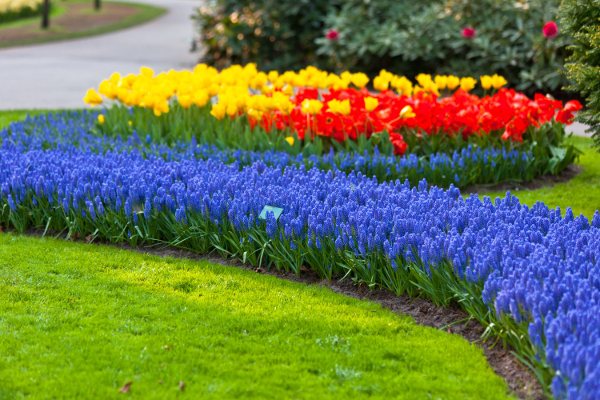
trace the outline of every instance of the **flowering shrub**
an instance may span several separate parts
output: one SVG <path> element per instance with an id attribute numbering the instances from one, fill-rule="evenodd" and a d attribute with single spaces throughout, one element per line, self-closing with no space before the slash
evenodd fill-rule
<path id="1" fill-rule="evenodd" d="M 455 187 L 446 191 L 420 183 L 416 188 L 398 181 L 381 183 L 360 173 L 343 173 L 292 166 L 284 168 L 257 162 L 245 167 L 212 159 L 202 160 L 173 148 L 163 155 L 144 150 L 145 144 L 90 136 L 77 143 L 66 137 L 28 135 L 37 125 L 20 124 L 0 134 L 0 225 L 19 229 L 37 228 L 117 242 L 141 243 L 168 242 L 200 252 L 215 250 L 250 263 L 299 272 L 306 265 L 327 278 L 347 275 L 362 283 L 378 284 L 398 293 L 428 296 L 439 304 L 458 303 L 489 329 L 510 343 L 523 358 L 533 364 L 556 398 L 597 398 L 600 394 L 600 221 L 600 213 L 590 222 L 567 211 L 565 216 L 539 203 L 530 209 L 508 194 L 504 199 L 463 198 Z M 279 219 L 268 213 L 264 222 L 258 215 L 266 204 L 284 209 Z M 76 121 L 64 127 L 85 132 L 85 124 Z"/>
<path id="2" fill-rule="evenodd" d="M 0 23 L 7 22 L 17 19 L 30 16 L 37 14 L 41 11 L 42 0 L 0 0 Z"/>
<path id="3" fill-rule="evenodd" d="M 406 78 L 382 70 L 372 81 L 374 92 L 366 89 L 370 80 L 366 74 L 345 72 L 337 75 L 309 67 L 298 72 L 259 72 L 253 64 L 231 67 L 220 72 L 201 63 L 192 71 L 171 71 L 157 75 L 148 68 L 142 68 L 139 75 L 122 76 L 115 74 L 100 84 L 99 93 L 90 88 L 84 99 L 90 105 L 102 104 L 105 97 L 123 105 L 151 109 L 156 118 L 168 113 L 176 105 L 180 108 L 161 131 L 171 133 L 183 130 L 188 134 L 194 124 L 221 130 L 231 127 L 207 121 L 207 112 L 216 119 L 242 120 L 252 128 L 259 126 L 266 132 L 282 131 L 310 145 L 315 138 L 326 139 L 328 146 L 376 137 L 374 142 L 382 142 L 377 134 L 387 133 L 396 154 L 404 154 L 407 150 L 425 154 L 435 151 L 452 151 L 463 143 L 476 140 L 480 146 L 501 140 L 517 145 L 526 139 L 538 147 L 534 156 L 544 160 L 560 153 L 559 168 L 549 168 L 547 172 L 556 173 L 574 160 L 574 149 L 553 151 L 561 146 L 564 133 L 559 125 L 554 135 L 539 135 L 542 126 L 571 123 L 574 113 L 582 106 L 576 101 L 564 103 L 538 94 L 532 99 L 516 91 L 502 88 L 508 82 L 499 75 L 480 76 L 481 87 L 488 94 L 482 97 L 467 93 L 479 82 L 471 77 L 418 75 L 416 85 Z M 150 118 L 150 124 L 140 126 L 131 122 L 129 113 L 118 110 L 107 113 L 107 131 L 114 131 L 116 125 L 124 128 L 127 118 L 134 128 L 154 132 L 160 121 Z M 180 128 L 174 126 L 186 120 L 191 123 Z M 201 113 L 186 112 L 191 108 L 201 108 Z M 192 120 L 184 114 L 196 115 Z"/>
<path id="4" fill-rule="evenodd" d="M 329 56 L 336 67 L 355 68 L 371 72 L 383 68 L 397 70 L 409 76 L 422 72 L 443 74 L 458 71 L 472 75 L 480 75 L 492 70 L 502 74 L 519 89 L 532 96 L 535 91 L 553 92 L 557 96 L 566 82 L 564 76 L 560 74 L 570 39 L 568 35 L 554 34 L 551 41 L 543 34 L 542 29 L 545 21 L 553 21 L 557 16 L 558 0 L 526 0 L 508 1 L 486 0 L 437 0 L 425 2 L 416 2 L 392 0 L 378 0 L 372 1 L 348 0 L 339 11 L 332 9 L 326 20 L 326 29 L 337 29 L 341 38 L 333 44 L 323 38 L 317 39 L 318 53 Z"/>
<path id="5" fill-rule="evenodd" d="M 203 60 L 220 68 L 236 63 L 259 62 L 269 69 L 286 70 L 311 63 L 332 70 L 351 68 L 373 74 L 382 69 L 394 70 L 413 78 L 420 72 L 443 74 L 459 71 L 472 75 L 482 75 L 492 70 L 502 74 L 519 89 L 531 95 L 536 91 L 559 93 L 566 81 L 560 72 L 570 39 L 569 34 L 560 34 L 550 41 L 541 32 L 545 21 L 555 21 L 559 0 L 523 0 L 509 1 L 487 0 L 432 0 L 425 2 L 402 0 L 334 0 L 291 1 L 251 0 L 212 0 L 204 7 L 199 8 L 196 18 L 200 26 L 201 47 L 207 50 Z"/>

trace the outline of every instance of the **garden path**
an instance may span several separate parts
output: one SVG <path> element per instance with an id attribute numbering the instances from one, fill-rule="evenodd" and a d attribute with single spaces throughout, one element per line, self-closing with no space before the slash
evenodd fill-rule
<path id="1" fill-rule="evenodd" d="M 83 107 L 82 98 L 88 88 L 96 86 L 104 78 L 115 72 L 128 73 L 137 71 L 142 64 L 160 70 L 191 67 L 198 60 L 198 53 L 190 53 L 191 42 L 194 35 L 193 23 L 190 18 L 194 8 L 199 6 L 200 2 L 192 0 L 127 0 L 164 7 L 168 10 L 166 14 L 150 22 L 127 29 L 89 38 L 0 50 L 0 109 L 20 109 L 41 108 L 50 109 Z"/>
<path id="2" fill-rule="evenodd" d="M 568 133 L 572 133 L 577 136 L 590 137 L 591 137 L 591 133 L 589 132 L 588 131 L 589 126 L 586 125 L 578 122 L 574 122 L 574 123 L 567 127 L 566 130 Z"/>

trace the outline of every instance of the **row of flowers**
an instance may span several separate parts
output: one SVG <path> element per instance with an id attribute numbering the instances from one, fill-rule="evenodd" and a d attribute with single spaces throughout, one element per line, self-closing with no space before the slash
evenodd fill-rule
<path id="1" fill-rule="evenodd" d="M 199 145 L 195 139 L 168 144 L 153 141 L 149 135 L 142 139 L 135 132 L 123 139 L 119 137 L 113 139 L 94 133 L 94 123 L 99 115 L 95 112 L 77 111 L 62 113 L 41 115 L 21 122 L 13 123 L 9 129 L 0 132 L 2 148 L 20 152 L 47 149 L 85 149 L 95 153 L 136 151 L 145 156 L 154 156 L 173 161 L 182 159 L 215 160 L 244 167 L 260 161 L 269 166 L 283 168 L 291 166 L 329 170 L 348 174 L 353 172 L 376 177 L 378 181 L 407 180 L 413 185 L 425 178 L 429 184 L 446 187 L 452 184 L 459 187 L 481 184 L 491 184 L 506 181 L 526 181 L 543 171 L 537 171 L 536 160 L 531 152 L 468 146 L 450 153 L 434 153 L 425 158 L 411 154 L 399 157 L 379 152 L 377 148 L 372 152 L 329 151 L 321 155 L 272 150 L 258 151 L 219 147 L 207 144 Z M 290 139 L 285 145 L 294 145 Z"/>
<path id="2" fill-rule="evenodd" d="M 600 213 L 590 221 L 567 210 L 566 216 L 539 203 L 530 209 L 511 196 L 496 200 L 461 197 L 459 190 L 452 187 L 446 191 L 421 183 L 416 187 L 396 181 L 382 183 L 358 173 L 349 174 L 292 166 L 269 166 L 260 161 L 244 167 L 210 158 L 204 160 L 173 147 L 166 148 L 171 157 L 146 151 L 141 143 L 105 138 L 103 143 L 83 140 L 76 146 L 68 140 L 26 134 L 30 127 L 20 125 L 0 134 L 0 225 L 17 229 L 40 228 L 117 242 L 141 243 L 170 242 L 202 253 L 214 250 L 256 265 L 266 265 L 298 272 L 306 265 L 327 278 L 345 275 L 370 284 L 379 284 L 397 293 L 421 294 L 443 305 L 455 300 L 492 331 L 510 342 L 523 357 L 538 368 L 539 376 L 549 378 L 555 398 L 599 398 L 600 386 Z M 281 214 L 278 218 L 270 211 L 259 217 L 265 206 L 278 207 Z M 75 121 L 71 128 L 85 133 L 85 124 Z"/>
<path id="3" fill-rule="evenodd" d="M 543 26 L 541 30 L 542 35 L 547 39 L 553 39 L 558 36 L 559 32 L 558 26 L 555 21 L 547 21 Z M 472 39 L 476 37 L 477 33 L 477 29 L 471 26 L 466 26 L 461 29 L 461 34 L 463 38 L 468 39 Z M 329 28 L 325 34 L 325 38 L 331 41 L 336 41 L 340 39 L 340 34 L 337 29 L 333 28 Z"/>
<path id="4" fill-rule="evenodd" d="M 498 133 L 504 140 L 520 142 L 529 127 L 537 127 L 550 122 L 569 124 L 582 105 L 577 101 L 561 102 L 538 94 L 532 99 L 519 92 L 503 88 L 507 82 L 499 75 L 480 76 L 480 85 L 488 94 L 482 97 L 469 93 L 479 82 L 471 77 L 418 75 L 416 85 L 405 77 L 401 77 L 384 70 L 372 80 L 373 92 L 367 89 L 370 80 L 365 74 L 345 72 L 337 75 L 309 67 L 298 72 L 260 72 L 253 64 L 230 67 L 220 72 L 201 63 L 192 71 L 173 71 L 157 74 L 151 69 L 143 67 L 137 75 L 122 76 L 116 73 L 99 84 L 98 91 L 90 88 L 83 100 L 90 105 L 99 105 L 108 100 L 121 105 L 151 109 L 156 117 L 168 113 L 174 105 L 186 109 L 197 107 L 208 109 L 211 115 L 219 120 L 226 118 L 247 118 L 251 126 L 259 125 L 266 131 L 287 129 L 293 132 L 303 141 L 305 135 L 326 137 L 336 141 L 355 140 L 359 136 L 369 136 L 374 133 L 387 131 L 398 155 L 407 151 L 407 135 L 426 138 L 432 135 L 464 136 L 484 136 Z M 112 117 L 108 109 L 105 119 Z"/>

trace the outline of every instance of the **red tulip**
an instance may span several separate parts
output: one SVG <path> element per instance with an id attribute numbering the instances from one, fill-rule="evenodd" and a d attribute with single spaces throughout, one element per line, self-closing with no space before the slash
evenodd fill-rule
<path id="1" fill-rule="evenodd" d="M 545 38 L 550 39 L 551 39 L 557 36 L 559 32 L 558 29 L 556 22 L 552 21 L 547 21 L 543 27 L 542 32 Z"/>
<path id="2" fill-rule="evenodd" d="M 423 136 L 444 134 L 453 136 L 462 135 L 465 139 L 474 135 L 489 135 L 503 132 L 502 139 L 520 143 L 529 127 L 537 127 L 553 121 L 564 124 L 571 123 L 575 115 L 582 107 L 578 101 L 570 101 L 564 104 L 560 101 L 538 94 L 532 99 L 513 89 L 503 88 L 491 95 L 480 97 L 459 89 L 449 96 L 441 97 L 425 92 L 420 92 L 409 96 L 399 95 L 391 91 L 372 93 L 368 91 L 349 88 L 321 91 L 315 88 L 301 88 L 289 99 L 296 105 L 289 113 L 276 110 L 266 112 L 258 119 L 249 118 L 253 125 L 259 124 L 268 131 L 289 129 L 295 132 L 302 141 L 306 135 L 328 137 L 335 141 L 356 140 L 361 136 L 367 138 L 376 133 L 387 131 L 396 155 L 400 155 L 406 152 L 408 146 L 400 132 L 407 131 Z M 315 115 L 308 116 L 302 112 L 301 105 L 305 99 L 320 99 L 325 106 Z M 350 113 L 346 115 L 330 111 L 328 104 L 331 100 L 350 101 Z M 379 103 L 377 109 L 369 113 L 365 107 L 365 97 L 375 97 Z M 409 106 L 415 114 L 410 118 L 402 118 L 402 110 Z"/>
<path id="3" fill-rule="evenodd" d="M 556 117 L 556 121 L 565 124 L 570 124 L 573 122 L 576 112 L 582 109 L 583 107 L 579 101 L 575 100 L 571 100 L 566 103 L 563 109 L 558 112 Z"/>
<path id="4" fill-rule="evenodd" d="M 475 37 L 476 33 L 476 31 L 474 28 L 470 27 L 466 27 L 462 29 L 462 36 L 465 38 L 471 39 L 471 38 Z"/>

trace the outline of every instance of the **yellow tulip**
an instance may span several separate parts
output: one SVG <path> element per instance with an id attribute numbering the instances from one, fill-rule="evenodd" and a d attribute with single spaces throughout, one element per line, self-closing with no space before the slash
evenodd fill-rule
<path id="1" fill-rule="evenodd" d="M 491 77 L 492 83 L 492 85 L 496 90 L 499 89 L 504 86 L 508 83 L 506 79 L 502 76 L 495 74 Z"/>
<path id="2" fill-rule="evenodd" d="M 492 86 L 493 81 L 492 76 L 486 75 L 484 75 L 480 77 L 480 79 L 481 85 L 484 90 L 489 90 Z"/>
<path id="3" fill-rule="evenodd" d="M 155 73 L 153 69 L 145 66 L 142 66 L 140 69 L 140 74 L 145 77 L 150 78 L 152 78 L 153 77 Z"/>
<path id="4" fill-rule="evenodd" d="M 169 112 L 169 103 L 165 100 L 161 101 L 157 101 L 154 106 L 153 109 L 155 115 L 158 116 L 165 114 Z"/>
<path id="5" fill-rule="evenodd" d="M 409 105 L 407 105 L 403 107 L 400 113 L 400 118 L 405 119 L 410 118 L 414 118 L 416 115 L 413 110 L 413 108 Z"/>
<path id="6" fill-rule="evenodd" d="M 115 99 L 117 95 L 117 88 L 113 81 L 111 80 L 105 80 L 100 83 L 100 84 L 98 88 L 99 93 L 110 99 Z"/>
<path id="7" fill-rule="evenodd" d="M 474 78 L 470 77 L 464 77 L 460 79 L 460 85 L 461 89 L 467 92 L 468 92 L 474 88 L 477 82 Z"/>
<path id="8" fill-rule="evenodd" d="M 388 90 L 389 86 L 389 80 L 381 76 L 377 76 L 373 81 L 373 85 L 376 91 L 384 91 Z"/>
<path id="9" fill-rule="evenodd" d="M 368 76 L 366 74 L 362 73 L 353 73 L 351 77 L 351 81 L 353 85 L 357 87 L 362 89 L 363 88 L 368 84 L 369 80 Z"/>
<path id="10" fill-rule="evenodd" d="M 373 97 L 365 97 L 364 99 L 364 103 L 366 111 L 369 112 L 370 112 L 377 108 L 377 107 L 379 103 L 378 99 Z"/>
<path id="11" fill-rule="evenodd" d="M 416 76 L 416 79 L 420 86 L 426 88 L 430 86 L 435 83 L 434 82 L 430 74 L 425 74 L 421 73 Z"/>
<path id="12" fill-rule="evenodd" d="M 450 76 L 447 76 L 446 83 L 447 87 L 449 90 L 453 90 L 457 88 L 460 84 L 460 79 L 456 76 L 452 75 L 448 75 Z"/>
<path id="13" fill-rule="evenodd" d="M 442 90 L 446 89 L 448 82 L 448 77 L 444 75 L 437 75 L 436 77 L 435 75 L 434 81 L 437 86 L 438 90 Z"/>
<path id="14" fill-rule="evenodd" d="M 400 95 L 409 96 L 412 94 L 413 90 L 413 85 L 411 81 L 402 75 L 401 77 L 395 77 L 392 81 L 392 85 Z"/>
<path id="15" fill-rule="evenodd" d="M 99 114 L 97 118 L 99 124 L 101 125 L 105 123 L 105 116 L 103 114 Z"/>
<path id="16" fill-rule="evenodd" d="M 99 93 L 94 89 L 88 89 L 83 99 L 84 103 L 89 104 L 87 105 L 93 106 L 102 104 L 103 100 Z"/>
<path id="17" fill-rule="evenodd" d="M 291 147 L 292 146 L 293 146 L 295 142 L 295 141 L 294 137 L 290 136 L 286 137 L 285 139 Z"/>
<path id="18" fill-rule="evenodd" d="M 214 105 L 213 105 L 211 109 L 210 114 L 214 117 L 219 120 L 223 119 L 226 113 L 226 109 L 224 105 L 222 103 L 218 103 Z"/>
<path id="19" fill-rule="evenodd" d="M 305 114 L 309 114 L 313 115 L 319 113 L 323 107 L 323 103 L 318 100 L 309 99 L 305 99 L 301 104 L 301 111 Z"/>
<path id="20" fill-rule="evenodd" d="M 202 90 L 203 91 L 198 91 L 193 94 L 192 96 L 192 100 L 194 104 L 198 107 L 203 107 L 208 103 L 210 99 L 208 94 L 206 91 Z"/>
<path id="21" fill-rule="evenodd" d="M 247 115 L 255 120 L 261 120 L 264 114 L 263 111 L 258 110 L 251 108 L 246 111 Z"/>
<path id="22" fill-rule="evenodd" d="M 191 106 L 193 101 L 191 96 L 189 95 L 178 95 L 177 99 L 179 104 L 185 109 L 187 109 Z"/>
<path id="23" fill-rule="evenodd" d="M 330 112 L 335 113 L 333 114 L 349 115 L 351 110 L 350 101 L 346 99 L 347 100 L 337 100 L 336 99 L 329 101 L 327 104 Z"/>
<path id="24" fill-rule="evenodd" d="M 226 112 L 228 116 L 233 117 L 238 114 L 238 108 L 236 104 L 232 102 L 229 102 L 226 107 Z"/>

